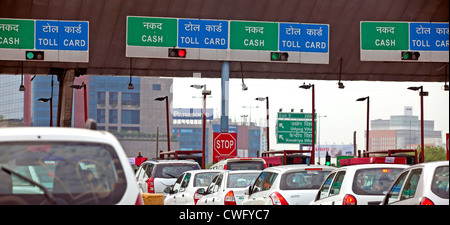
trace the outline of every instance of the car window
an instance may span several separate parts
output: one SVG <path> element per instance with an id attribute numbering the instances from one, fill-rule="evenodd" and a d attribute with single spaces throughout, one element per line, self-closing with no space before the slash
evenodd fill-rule
<path id="1" fill-rule="evenodd" d="M 145 173 L 144 178 L 146 180 L 151 177 L 152 177 L 152 172 L 155 165 L 156 164 L 150 163 L 149 163 L 145 169 Z"/>
<path id="2" fill-rule="evenodd" d="M 406 171 L 400 175 L 395 182 L 390 190 L 387 195 L 387 204 L 390 204 L 399 200 L 400 194 L 400 192 L 409 172 L 410 171 Z"/>
<path id="3" fill-rule="evenodd" d="M 227 184 L 227 188 L 245 188 L 249 186 L 254 183 L 259 174 L 260 173 L 239 173 L 237 174 L 229 174 Z"/>
<path id="4" fill-rule="evenodd" d="M 186 173 L 181 184 L 180 191 L 180 192 L 184 192 L 188 185 L 191 177 L 191 173 Z"/>
<path id="5" fill-rule="evenodd" d="M 222 184 L 223 176 L 221 173 L 218 177 L 212 190 L 212 193 L 215 193 L 219 191 Z"/>
<path id="6" fill-rule="evenodd" d="M 333 179 L 336 174 L 337 173 L 331 173 L 325 180 L 325 181 L 319 191 L 316 200 L 322 199 L 328 197 L 328 192 L 332 183 Z"/>
<path id="7" fill-rule="evenodd" d="M 342 187 L 343 180 L 345 176 L 346 172 L 347 171 L 340 171 L 336 176 L 332 185 L 331 186 L 330 193 L 329 195 L 331 196 L 335 195 L 339 195 L 341 187 Z"/>
<path id="8" fill-rule="evenodd" d="M 212 192 L 216 182 L 218 179 L 220 175 L 219 173 L 218 175 L 217 175 L 213 178 L 206 191 L 207 194 L 213 193 Z"/>
<path id="9" fill-rule="evenodd" d="M 407 181 L 406 182 L 403 189 L 400 200 L 406 200 L 404 199 L 414 198 L 422 172 L 422 169 L 414 169 L 416 170 L 412 170 Z"/>
<path id="10" fill-rule="evenodd" d="M 209 186 L 209 185 L 214 177 L 218 172 L 209 172 L 207 173 L 197 173 L 194 178 L 194 182 L 193 186 L 196 187 L 198 187 Z"/>
<path id="11" fill-rule="evenodd" d="M 200 169 L 200 168 L 198 164 L 158 164 L 152 173 L 152 177 L 159 178 L 177 178 L 184 172 L 190 170 L 196 170 Z"/>
<path id="12" fill-rule="evenodd" d="M 318 189 L 328 175 L 330 171 L 309 170 L 307 171 L 301 171 L 286 173 L 281 176 L 280 185 L 280 190 L 301 190 L 314 189 Z"/>
<path id="13" fill-rule="evenodd" d="M 106 144 L 70 142 L 9 142 L 0 144 L 0 162 L 2 167 L 5 167 L 30 179 L 42 185 L 57 198 L 69 204 L 114 204 L 120 201 L 122 195 L 127 187 L 125 175 L 117 154 L 114 147 Z M 22 203 L 38 205 L 42 203 L 48 202 L 41 189 L 20 178 L 13 174 L 8 174 L 0 169 L 0 175 L 1 179 L 0 186 L 7 184 L 6 191 L 0 192 L 0 205 L 3 199 L 11 199 L 11 197 L 19 199 Z"/>
<path id="14" fill-rule="evenodd" d="M 431 187 L 431 191 L 437 195 L 438 196 L 445 199 L 449 199 L 449 165 L 445 166 L 437 167 L 434 174 L 432 183 Z"/>
<path id="15" fill-rule="evenodd" d="M 172 190 L 174 194 L 178 193 L 180 191 L 182 180 L 183 182 L 184 175 L 180 175 L 174 184 Z"/>
<path id="16" fill-rule="evenodd" d="M 228 162 L 227 165 L 227 170 L 263 170 L 265 167 L 264 163 L 261 161 L 237 161 L 233 162 Z"/>
<path id="17" fill-rule="evenodd" d="M 267 172 L 262 172 L 255 182 L 252 193 L 255 193 L 260 191 L 264 191 L 269 189 L 272 187 L 273 183 L 278 175 L 277 173 Z"/>
<path id="18" fill-rule="evenodd" d="M 355 175 L 353 180 L 352 189 L 355 194 L 362 195 L 385 195 L 388 189 L 395 179 L 404 169 L 398 168 L 363 168 L 365 169 L 360 169 L 355 172 Z"/>

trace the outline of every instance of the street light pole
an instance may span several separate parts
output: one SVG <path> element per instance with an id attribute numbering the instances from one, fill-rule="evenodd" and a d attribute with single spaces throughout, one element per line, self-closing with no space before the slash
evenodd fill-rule
<path id="1" fill-rule="evenodd" d="M 85 123 L 86 123 L 88 118 L 87 101 L 87 89 L 86 91 L 87 87 L 86 85 L 83 81 L 81 85 L 71 85 L 70 87 L 77 89 L 85 88 L 84 89 L 84 113 Z"/>
<path id="2" fill-rule="evenodd" d="M 159 97 L 154 100 L 159 101 L 167 100 L 166 101 L 166 124 L 167 130 L 166 128 L 167 134 L 167 144 L 169 153 L 171 151 L 170 144 L 170 137 L 169 120 L 169 105 L 168 96 L 164 96 L 166 97 Z"/>
<path id="3" fill-rule="evenodd" d="M 207 95 L 211 95 L 211 91 L 210 90 L 206 90 L 206 84 L 204 85 L 191 85 L 191 87 L 198 89 L 199 89 L 203 88 L 202 92 L 203 98 L 203 103 L 202 122 L 202 169 L 205 169 L 205 161 L 206 163 L 205 156 L 205 142 L 206 136 L 205 138 L 206 130 L 206 101 Z"/>
<path id="4" fill-rule="evenodd" d="M 420 95 L 421 107 L 421 147 L 420 158 L 420 162 L 423 163 L 424 161 L 424 115 L 423 98 L 424 96 L 428 96 L 428 92 L 424 92 L 423 90 L 423 86 L 418 86 L 420 87 L 408 87 L 407 89 L 411 90 L 416 91 L 420 90 L 419 95 Z"/>
<path id="5" fill-rule="evenodd" d="M 308 85 L 302 84 L 304 85 L 299 86 L 299 88 L 306 89 L 312 88 L 312 142 L 311 159 L 310 164 L 314 165 L 315 161 L 315 89 L 314 84 L 310 84 Z"/>
<path id="6" fill-rule="evenodd" d="M 267 100 L 266 101 L 266 113 L 267 111 L 266 116 L 267 122 L 266 127 L 267 125 L 266 130 L 267 146 L 267 151 L 270 151 L 269 138 L 269 97 L 267 96 L 267 97 L 263 98 L 265 97 L 260 97 L 256 98 L 256 100 L 261 101 Z"/>
<path id="7" fill-rule="evenodd" d="M 366 129 L 366 152 L 370 151 L 369 150 L 369 117 L 370 119 L 369 114 L 369 108 L 370 102 L 369 104 L 370 99 L 368 95 L 367 97 L 357 99 L 356 101 L 363 101 L 367 100 L 367 112 Z"/>

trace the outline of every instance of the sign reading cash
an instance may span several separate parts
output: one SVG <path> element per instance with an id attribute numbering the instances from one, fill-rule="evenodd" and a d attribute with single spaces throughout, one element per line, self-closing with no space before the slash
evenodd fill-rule
<path id="1" fill-rule="evenodd" d="M 0 19 L 0 60 L 28 60 L 25 56 L 27 51 L 40 50 L 44 55 L 41 61 L 70 62 L 89 62 L 89 23 L 86 21 L 64 21 L 42 20 L 16 19 Z"/>
<path id="2" fill-rule="evenodd" d="M 360 25 L 361 31 L 361 61 L 394 61 L 417 62 L 449 62 L 449 23 L 412 22 L 372 22 L 362 21 Z"/>
<path id="3" fill-rule="evenodd" d="M 271 53 L 278 52 L 288 53 L 289 57 L 282 62 L 291 63 L 306 63 L 329 64 L 329 25 L 321 24 L 282 23 L 272 22 L 238 21 L 195 19 L 169 18 L 139 17 L 127 16 L 127 36 L 126 57 L 156 58 L 171 58 L 170 49 L 186 49 L 183 59 L 227 61 L 242 61 L 271 62 Z"/>

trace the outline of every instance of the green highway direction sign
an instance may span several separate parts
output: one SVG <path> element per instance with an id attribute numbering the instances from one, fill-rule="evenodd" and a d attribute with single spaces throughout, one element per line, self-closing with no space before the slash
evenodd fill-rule
<path id="1" fill-rule="evenodd" d="M 285 113 L 279 112 L 277 116 L 278 117 L 276 131 L 277 144 L 312 144 L 312 113 Z M 317 124 L 315 124 L 315 128 L 317 128 Z M 317 133 L 317 129 L 315 129 L 315 133 Z"/>
<path id="2" fill-rule="evenodd" d="M 278 112 L 277 118 L 282 119 L 308 119 L 312 120 L 312 114 L 310 113 L 286 113 Z M 316 114 L 315 114 L 316 116 L 318 115 Z"/>
<path id="3" fill-rule="evenodd" d="M 27 61 L 25 60 L 40 61 L 67 62 L 89 62 L 89 22 L 85 21 L 40 20 L 20 19 L 7 19 L 0 18 L 0 60 L 6 60 Z M 40 54 L 43 58 L 35 58 L 35 52 Z"/>
<path id="4" fill-rule="evenodd" d="M 300 133 L 305 132 L 311 133 L 312 131 L 312 121 L 308 120 L 302 121 L 280 120 L 278 120 L 277 123 L 277 131 L 280 132 L 296 132 Z M 317 124 L 315 124 L 315 128 L 317 128 Z"/>
<path id="5" fill-rule="evenodd" d="M 200 60 L 233 61 L 272 62 L 298 63 L 329 64 L 329 24 L 313 24 L 241 21 L 194 19 L 147 17 L 127 16 L 126 57 L 187 59 Z M 175 57 L 169 54 L 169 48 L 186 49 L 186 55 L 182 57 Z M 287 53 L 288 57 L 283 59 L 277 59 L 273 57 L 274 53 Z"/>
<path id="6" fill-rule="evenodd" d="M 449 23 L 412 22 L 388 22 L 360 21 L 360 27 L 361 61 L 392 61 L 415 62 L 449 62 Z M 415 53 L 416 57 L 406 57 Z"/>
<path id="7" fill-rule="evenodd" d="M 312 134 L 311 132 L 307 133 L 303 133 L 283 132 L 278 132 L 277 135 L 277 143 L 280 144 L 312 144 Z"/>

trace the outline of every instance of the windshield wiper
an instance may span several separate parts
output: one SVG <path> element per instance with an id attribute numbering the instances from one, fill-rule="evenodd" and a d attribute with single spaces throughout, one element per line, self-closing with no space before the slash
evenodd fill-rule
<path id="1" fill-rule="evenodd" d="M 38 187 L 43 191 L 45 196 L 52 205 L 57 205 L 57 202 L 54 196 L 49 192 L 47 188 L 31 179 L 22 175 L 22 174 L 16 172 L 6 167 L 2 166 L 1 169 L 7 173 L 11 175 L 12 174 L 29 183 L 34 185 Z"/>
<path id="2" fill-rule="evenodd" d="M 171 174 L 167 173 L 164 174 L 168 175 L 173 178 L 177 178 L 177 177 Z"/>

